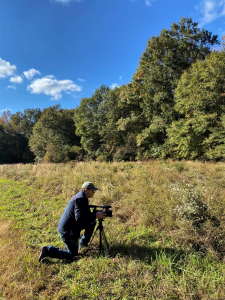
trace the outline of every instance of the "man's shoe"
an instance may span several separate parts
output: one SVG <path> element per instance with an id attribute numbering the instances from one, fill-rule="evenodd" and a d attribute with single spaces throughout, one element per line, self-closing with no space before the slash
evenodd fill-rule
<path id="1" fill-rule="evenodd" d="M 48 256 L 48 250 L 46 246 L 44 246 L 41 248 L 41 252 L 39 256 L 38 261 L 41 262 L 44 258 Z"/>

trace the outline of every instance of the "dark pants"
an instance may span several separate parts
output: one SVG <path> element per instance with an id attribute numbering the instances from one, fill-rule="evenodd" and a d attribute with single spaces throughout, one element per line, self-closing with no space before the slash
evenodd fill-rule
<path id="1" fill-rule="evenodd" d="M 73 235 L 70 235 L 60 234 L 60 237 L 65 244 L 67 248 L 67 250 L 63 250 L 59 248 L 51 246 L 47 246 L 48 252 L 48 257 L 62 259 L 73 260 L 78 254 L 78 239 L 80 238 Z M 86 246 L 89 242 L 93 233 L 96 223 L 96 222 L 89 224 L 85 229 L 84 235 L 82 238 Z"/>

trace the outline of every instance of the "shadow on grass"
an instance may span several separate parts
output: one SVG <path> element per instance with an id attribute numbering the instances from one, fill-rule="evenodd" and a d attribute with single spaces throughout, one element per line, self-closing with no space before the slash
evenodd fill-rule
<path id="1" fill-rule="evenodd" d="M 170 257 L 173 262 L 177 262 L 182 260 L 188 255 L 188 251 L 180 250 L 172 248 L 166 247 L 165 248 L 161 247 L 156 247 L 158 248 L 152 247 L 140 246 L 133 244 L 129 245 L 112 245 L 110 248 L 110 257 L 114 257 L 118 255 L 123 256 L 125 256 L 131 258 L 135 260 L 139 260 L 148 263 L 150 263 L 156 260 L 158 260 L 158 258 L 163 256 Z"/>
<path id="2" fill-rule="evenodd" d="M 128 245 L 111 245 L 109 253 L 109 258 L 113 258 L 117 256 L 126 257 L 130 259 L 137 260 L 141 261 L 147 264 L 150 264 L 155 261 L 159 260 L 163 257 L 167 257 L 174 263 L 180 262 L 184 260 L 190 252 L 166 247 L 167 248 L 160 247 L 154 248 L 144 246 L 140 246 L 133 244 Z M 97 250 L 95 251 L 89 251 L 85 253 L 79 254 L 78 259 L 72 261 L 68 260 L 63 260 L 46 258 L 41 262 L 48 265 L 59 264 L 71 264 L 76 263 L 80 259 L 87 257 L 103 257 Z"/>
<path id="3" fill-rule="evenodd" d="M 147 240 L 149 244 L 147 245 L 141 244 L 143 245 L 137 244 L 136 240 L 134 239 L 126 243 L 122 244 L 110 244 L 109 253 L 109 258 L 115 258 L 116 256 L 125 257 L 130 259 L 137 260 L 141 261 L 147 264 L 151 264 L 154 261 L 164 259 L 168 259 L 174 262 L 174 263 L 179 262 L 189 255 L 191 251 L 185 251 L 181 249 L 172 248 L 168 247 L 156 246 L 153 244 L 157 241 L 156 237 L 150 234 L 143 237 Z M 83 249 L 78 255 L 78 260 L 86 257 L 91 257 L 95 258 L 102 257 L 102 254 L 99 253 L 99 236 L 93 242 L 89 244 L 89 249 Z M 69 261 L 71 260 L 46 259 L 42 262 L 50 265 L 55 264 L 71 264 L 77 261 L 77 260 Z"/>

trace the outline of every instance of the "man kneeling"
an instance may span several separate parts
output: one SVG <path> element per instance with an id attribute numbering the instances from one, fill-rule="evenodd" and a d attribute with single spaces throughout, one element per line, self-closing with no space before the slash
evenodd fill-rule
<path id="1" fill-rule="evenodd" d="M 88 199 L 93 197 L 95 192 L 98 188 L 94 186 L 93 182 L 85 182 L 82 186 L 81 191 L 72 197 L 65 209 L 59 221 L 58 227 L 58 231 L 62 240 L 65 244 L 68 250 L 63 250 L 59 248 L 51 246 L 43 246 L 38 260 L 40 262 L 46 257 L 71 260 L 76 259 L 78 252 L 78 242 L 80 235 L 81 230 L 85 229 L 84 235 L 82 237 L 79 244 L 79 249 L 88 245 L 94 230 L 96 223 L 96 219 L 103 219 L 107 216 L 105 211 L 99 211 L 96 213 L 90 211 Z"/>

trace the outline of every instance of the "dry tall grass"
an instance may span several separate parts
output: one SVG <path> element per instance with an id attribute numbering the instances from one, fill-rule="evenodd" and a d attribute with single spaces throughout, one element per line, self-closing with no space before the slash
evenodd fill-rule
<path id="1" fill-rule="evenodd" d="M 1 276 L 0 291 L 0 299 L 225 299 L 225 266 L 223 262 L 225 247 L 224 243 L 225 175 L 225 163 L 175 162 L 170 160 L 129 163 L 71 162 L 67 164 L 0 165 L 0 236 L 1 240 L 0 251 Z M 113 218 L 108 218 L 104 222 L 107 237 L 110 242 L 110 256 L 106 258 L 93 254 L 81 257 L 79 261 L 68 264 L 62 261 L 48 260 L 43 265 L 37 262 L 40 246 L 47 244 L 64 247 L 57 233 L 57 223 L 70 197 L 79 191 L 83 181 L 93 181 L 100 190 L 91 201 L 91 204 L 111 204 L 113 211 Z"/>

